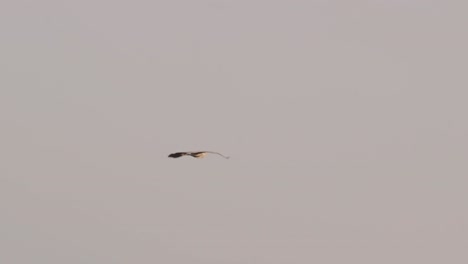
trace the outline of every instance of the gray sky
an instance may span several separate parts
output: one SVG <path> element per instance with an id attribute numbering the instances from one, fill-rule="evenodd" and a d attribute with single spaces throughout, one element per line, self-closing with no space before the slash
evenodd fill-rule
<path id="1" fill-rule="evenodd" d="M 136 1 L 87 0 L 83 1 L 5 1 L 0 9 L 0 160 L 0 262 L 19 264 L 106 263 L 225 264 L 344 263 L 370 264 L 417 263 L 468 263 L 468 193 L 468 126 L 467 117 L 468 5 L 462 1 L 383 0 L 369 1 L 268 1 L 264 0 Z M 166 158 L 171 151 L 214 150 L 233 157 L 228 161 L 213 155 L 199 161 L 189 157 L 174 160 Z"/>

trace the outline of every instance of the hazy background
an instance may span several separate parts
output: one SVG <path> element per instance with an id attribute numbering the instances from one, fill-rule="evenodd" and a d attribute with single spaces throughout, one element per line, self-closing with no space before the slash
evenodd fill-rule
<path id="1" fill-rule="evenodd" d="M 213 264 L 236 263 L 274 264 L 293 263 L 412 263 L 468 263 L 468 164 L 467 2 L 435 0 L 325 1 L 210 0 L 160 1 L 20 1 L 1 1 L 0 20 L 0 262 L 12 264 L 115 263 Z M 214 150 L 233 157 L 228 161 L 219 157 L 168 159 L 168 153 L 189 150 Z"/>

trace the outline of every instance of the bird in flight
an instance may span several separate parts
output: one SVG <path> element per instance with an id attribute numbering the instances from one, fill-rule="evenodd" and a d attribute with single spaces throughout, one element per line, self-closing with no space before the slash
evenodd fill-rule
<path id="1" fill-rule="evenodd" d="M 220 155 L 222 157 L 226 159 L 227 159 L 231 158 L 229 156 L 225 156 L 220 153 L 216 152 L 208 151 L 199 151 L 197 152 L 178 152 L 168 155 L 168 157 L 173 158 L 178 158 L 184 156 L 191 156 L 195 158 L 204 158 L 208 153 Z"/>

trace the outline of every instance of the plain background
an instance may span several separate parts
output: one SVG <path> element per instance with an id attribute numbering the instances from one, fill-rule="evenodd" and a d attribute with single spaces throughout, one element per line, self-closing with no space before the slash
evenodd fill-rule
<path id="1" fill-rule="evenodd" d="M 468 21 L 466 1 L 423 0 L 329 1 L 204 0 L 196 1 L 113 1 L 107 0 L 61 1 L 2 1 L 0 16 L 0 262 L 13 264 L 112 263 L 218 264 L 231 263 L 360 263 L 468 263 L 468 170 L 467 73 Z M 201 160 L 190 158 L 167 159 L 169 152 L 211 149 L 232 157 L 228 161 L 213 154 Z"/>

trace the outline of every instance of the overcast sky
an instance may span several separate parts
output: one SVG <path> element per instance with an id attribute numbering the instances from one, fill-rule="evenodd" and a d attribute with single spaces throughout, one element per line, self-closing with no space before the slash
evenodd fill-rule
<path id="1" fill-rule="evenodd" d="M 463 1 L 411 0 L 340 1 L 336 0 L 284 1 L 248 0 L 110 1 L 5 0 L 0 7 L 0 262 L 15 264 L 101 264 L 105 263 L 218 264 L 352 263 L 361 264 L 468 263 L 468 121 L 468 30 L 467 4 Z M 170 159 L 166 156 L 174 151 L 209 150 L 232 156 L 229 160 L 213 155 L 200 160 L 189 157 Z"/>

